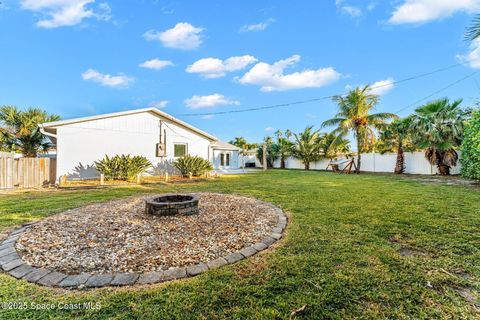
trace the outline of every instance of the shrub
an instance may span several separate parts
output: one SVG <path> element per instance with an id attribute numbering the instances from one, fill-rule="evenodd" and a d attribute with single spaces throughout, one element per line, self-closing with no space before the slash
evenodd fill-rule
<path id="1" fill-rule="evenodd" d="M 179 158 L 173 162 L 173 166 L 180 171 L 183 176 L 186 177 L 191 173 L 192 175 L 197 177 L 202 175 L 209 171 L 213 170 L 212 164 L 207 160 L 197 156 L 186 155 L 186 156 Z"/>
<path id="2" fill-rule="evenodd" d="M 136 177 L 136 175 L 144 173 L 144 172 L 153 165 L 145 157 L 141 156 L 120 155 L 116 155 L 112 157 L 108 157 L 107 155 L 102 159 L 95 162 L 96 169 L 101 173 L 108 179 L 128 180 Z"/>
<path id="3" fill-rule="evenodd" d="M 472 113 L 471 119 L 467 122 L 464 133 L 464 138 L 461 147 L 461 154 L 460 158 L 461 166 L 461 172 L 462 176 L 469 178 L 480 180 L 480 109 L 478 109 Z"/>

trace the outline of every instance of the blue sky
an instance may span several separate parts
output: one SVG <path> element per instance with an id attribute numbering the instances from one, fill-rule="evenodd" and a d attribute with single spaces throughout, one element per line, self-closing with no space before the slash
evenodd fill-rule
<path id="1" fill-rule="evenodd" d="M 115 0 L 0 0 L 0 104 L 40 107 L 67 118 L 156 106 L 173 115 L 225 111 L 304 100 L 344 93 L 349 88 L 357 85 L 381 83 L 381 102 L 376 110 L 395 112 L 470 74 L 480 67 L 480 43 L 467 43 L 462 36 L 475 13 L 480 13 L 480 0 L 400 0 L 386 1 L 324 0 L 320 1 L 280 0 L 209 1 Z M 256 142 L 278 129 L 302 130 L 306 125 L 318 125 L 335 114 L 337 108 L 330 100 L 261 111 L 210 116 L 179 116 L 180 118 L 225 140 L 239 135 Z M 463 98 L 465 107 L 475 103 L 480 92 L 480 75 L 475 75 L 432 97 Z M 428 77 L 397 84 L 391 82 L 457 64 L 461 65 Z M 399 113 L 405 115 L 412 111 L 412 107 Z"/>

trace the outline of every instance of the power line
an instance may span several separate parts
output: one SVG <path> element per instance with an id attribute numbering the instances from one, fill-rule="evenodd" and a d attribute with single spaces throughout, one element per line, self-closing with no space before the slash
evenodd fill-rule
<path id="1" fill-rule="evenodd" d="M 474 72 L 469 74 L 457 80 L 438 90 L 426 96 L 403 108 L 402 108 L 395 112 L 397 114 L 403 111 L 415 106 L 419 103 L 424 101 L 436 95 L 437 94 L 442 92 L 476 75 L 480 71 L 476 71 Z"/>
<path id="2" fill-rule="evenodd" d="M 329 100 L 338 95 L 331 95 L 315 98 L 291 102 L 272 105 L 254 107 L 243 109 L 224 111 L 213 112 L 197 113 L 176 114 L 174 115 L 178 117 L 182 116 L 184 117 L 191 116 L 201 116 L 218 115 L 249 112 L 263 110 L 271 109 L 309 103 L 316 102 L 323 100 Z M 410 81 L 429 76 L 438 73 L 452 69 L 462 65 L 460 62 L 456 64 L 452 65 L 429 72 L 406 78 L 400 80 L 387 83 L 371 87 L 372 90 L 377 89 Z"/>

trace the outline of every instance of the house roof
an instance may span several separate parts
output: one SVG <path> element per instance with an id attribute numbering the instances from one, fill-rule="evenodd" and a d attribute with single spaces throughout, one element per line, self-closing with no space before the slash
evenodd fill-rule
<path id="1" fill-rule="evenodd" d="M 219 142 L 218 140 L 211 144 L 211 146 L 215 149 L 232 150 L 240 150 L 242 149 L 232 144 L 226 142 L 220 141 Z"/>
<path id="2" fill-rule="evenodd" d="M 54 133 L 57 127 L 77 123 L 85 122 L 102 119 L 109 118 L 124 116 L 128 115 L 141 113 L 148 112 L 155 114 L 161 117 L 165 118 L 197 133 L 213 141 L 219 141 L 216 137 L 205 132 L 191 125 L 168 114 L 156 108 L 145 108 L 141 109 L 138 109 L 120 112 L 110 113 L 93 116 L 70 119 L 51 122 L 40 124 L 39 126 L 47 132 L 50 133 Z"/>

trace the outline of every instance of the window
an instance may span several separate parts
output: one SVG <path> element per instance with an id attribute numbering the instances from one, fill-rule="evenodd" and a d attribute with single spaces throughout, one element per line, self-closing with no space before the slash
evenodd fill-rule
<path id="1" fill-rule="evenodd" d="M 223 166 L 225 165 L 225 154 L 221 153 L 220 156 L 220 165 Z"/>
<path id="2" fill-rule="evenodd" d="M 226 156 L 226 166 L 230 166 L 230 153 L 227 153 Z"/>
<path id="3" fill-rule="evenodd" d="M 182 157 L 186 155 L 187 155 L 187 144 L 174 144 L 174 157 Z"/>

